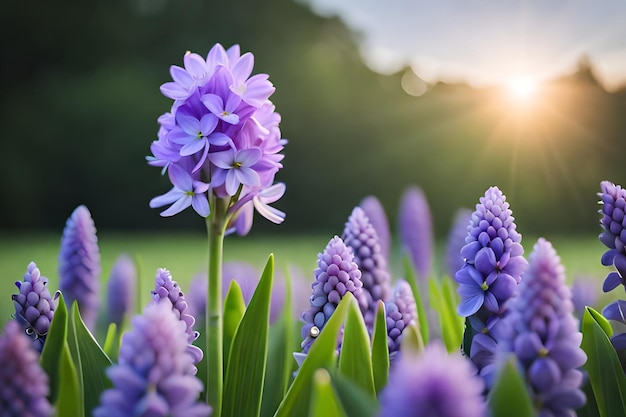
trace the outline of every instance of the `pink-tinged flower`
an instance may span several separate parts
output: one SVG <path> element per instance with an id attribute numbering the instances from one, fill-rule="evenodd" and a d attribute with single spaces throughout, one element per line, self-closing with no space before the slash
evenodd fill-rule
<path id="1" fill-rule="evenodd" d="M 4 331 L 0 333 L 0 415 L 4 417 L 47 417 L 52 415 L 52 408 L 47 398 L 49 394 L 49 381 L 46 373 L 39 364 L 39 355 L 33 347 L 31 342 L 17 322 L 10 320 L 5 324 Z"/>
<path id="2" fill-rule="evenodd" d="M 218 168 L 214 171 L 211 183 L 211 187 L 218 187 L 225 184 L 226 193 L 230 196 L 234 196 L 237 192 L 240 186 L 258 187 L 260 184 L 260 179 L 258 174 L 252 167 L 262 158 L 262 151 L 257 148 L 251 148 L 247 149 L 237 150 L 230 149 L 210 154 L 208 159 Z"/>
<path id="3" fill-rule="evenodd" d="M 175 215 L 191 205 L 197 213 L 203 217 L 207 217 L 210 213 L 210 210 L 206 193 L 210 185 L 201 181 L 194 180 L 190 174 L 178 165 L 172 164 L 168 170 L 170 179 L 174 186 L 170 191 L 163 195 L 153 198 L 150 202 L 150 207 L 155 208 L 170 204 L 172 205 L 160 214 L 165 217 Z"/>

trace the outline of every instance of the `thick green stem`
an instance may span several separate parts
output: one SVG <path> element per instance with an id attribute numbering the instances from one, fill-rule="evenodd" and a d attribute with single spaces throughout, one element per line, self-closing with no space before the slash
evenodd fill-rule
<path id="1" fill-rule="evenodd" d="M 221 416 L 221 405 L 223 386 L 223 341 L 222 284 L 223 243 L 227 220 L 227 201 L 216 199 L 211 216 L 207 218 L 207 227 L 209 242 L 208 286 L 205 333 L 207 338 L 207 381 L 206 385 L 207 399 L 213 410 L 212 416 L 217 417 Z"/>

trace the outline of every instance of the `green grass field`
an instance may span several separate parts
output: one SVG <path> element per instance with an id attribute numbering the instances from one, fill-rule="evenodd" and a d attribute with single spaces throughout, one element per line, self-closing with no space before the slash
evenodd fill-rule
<path id="1" fill-rule="evenodd" d="M 99 243 L 102 260 L 102 300 L 105 295 L 107 277 L 116 258 L 123 252 L 135 256 L 139 263 L 142 286 L 141 296 L 144 303 L 149 300 L 156 269 L 162 267 L 169 269 L 184 291 L 193 275 L 206 270 L 207 257 L 207 242 L 202 234 L 179 234 L 147 233 L 127 234 L 99 232 Z M 29 262 L 35 261 L 42 273 L 50 279 L 51 293 L 58 288 L 57 260 L 61 235 L 17 234 L 1 234 L 0 239 L 0 293 L 4 299 L 0 304 L 0 325 L 10 318 L 13 311 L 10 295 L 16 292 L 15 281 L 21 280 Z M 277 268 L 298 267 L 306 279 L 312 279 L 318 252 L 322 251 L 332 236 L 320 235 L 282 235 L 278 233 L 274 236 L 227 237 L 225 244 L 225 261 L 234 260 L 247 261 L 261 270 L 265 264 L 270 253 L 274 253 Z M 599 261 L 604 248 L 594 235 L 581 237 L 547 236 L 561 257 L 570 281 L 577 275 L 585 275 L 597 279 L 599 294 L 603 278 L 610 269 L 602 266 Z M 392 250 L 390 265 L 394 279 L 402 276 L 400 252 L 397 247 Z M 617 289 L 610 294 L 604 295 L 598 304 L 599 309 L 608 302 L 623 296 L 622 289 Z M 529 255 L 537 238 L 524 236 L 525 256 Z M 441 245 L 437 247 L 434 263 L 434 271 L 441 271 Z"/>

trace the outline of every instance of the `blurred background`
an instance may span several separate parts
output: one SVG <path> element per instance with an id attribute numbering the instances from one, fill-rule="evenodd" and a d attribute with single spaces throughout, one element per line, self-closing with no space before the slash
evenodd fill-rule
<path id="1" fill-rule="evenodd" d="M 256 56 L 254 73 L 268 73 L 277 90 L 272 98 L 282 118 L 282 135 L 289 140 L 279 180 L 287 183 L 287 194 L 275 205 L 288 213 L 286 222 L 279 228 L 258 217 L 252 233 L 340 232 L 352 208 L 370 193 L 381 200 L 394 226 L 401 193 L 413 183 L 423 188 L 432 210 L 436 236 L 444 236 L 458 207 L 472 207 L 489 186 L 498 185 L 510 200 L 520 231 L 533 234 L 598 232 L 597 193 L 601 179 L 625 184 L 626 126 L 626 5 L 620 1 L 594 2 L 579 1 L 482 3 L 454 1 L 294 0 L 238 0 L 219 2 L 198 0 L 16 1 L 4 1 L 0 18 L 0 147 L 2 159 L 0 166 L 0 232 L 47 231 L 59 233 L 76 205 L 87 204 L 99 230 L 204 230 L 203 221 L 190 210 L 167 220 L 148 207 L 149 200 L 171 188 L 157 169 L 144 163 L 151 141 L 156 139 L 158 116 L 168 110 L 171 102 L 160 94 L 159 85 L 170 80 L 169 65 L 181 65 L 186 49 L 205 55 L 214 43 L 237 44 Z"/>

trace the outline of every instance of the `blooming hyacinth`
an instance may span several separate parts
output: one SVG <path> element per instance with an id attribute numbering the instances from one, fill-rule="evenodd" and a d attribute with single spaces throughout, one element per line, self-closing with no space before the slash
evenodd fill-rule
<path id="1" fill-rule="evenodd" d="M 606 266 L 614 266 L 616 270 L 609 273 L 604 282 L 603 287 L 603 292 L 608 292 L 621 285 L 626 287 L 626 215 L 626 191 L 620 185 L 616 185 L 608 181 L 601 181 L 601 193 L 598 194 L 601 199 L 602 208 L 598 211 L 602 216 L 600 223 L 603 231 L 599 236 L 600 241 L 609 248 L 603 255 L 601 259 L 602 264 Z"/>
<path id="2" fill-rule="evenodd" d="M 81 316 L 87 327 L 93 330 L 97 319 L 99 299 L 98 294 L 101 269 L 101 262 L 95 225 L 87 206 L 79 205 L 67 220 L 62 236 L 58 270 L 60 280 L 59 287 L 69 308 L 77 300 Z"/>
<path id="3" fill-rule="evenodd" d="M 149 164 L 163 168 L 173 185 L 172 191 L 151 200 L 150 204 L 152 208 L 171 205 L 160 214 L 166 216 L 174 215 L 191 206 L 202 217 L 209 216 L 213 197 L 227 200 L 231 214 L 248 213 L 254 208 L 272 222 L 281 223 L 286 215 L 269 205 L 280 198 L 284 192 L 284 185 L 273 184 L 275 175 L 282 166 L 280 153 L 286 141 L 282 139 L 279 128 L 280 116 L 269 98 L 275 89 L 265 73 L 250 77 L 255 59 L 251 53 L 241 54 L 238 44 L 226 50 L 218 43 L 209 52 L 206 59 L 195 53 L 187 52 L 184 56 L 184 67 L 172 66 L 170 71 L 173 81 L 161 85 L 161 93 L 174 101 L 170 110 L 159 118 L 158 139 L 151 144 L 152 157 L 148 157 Z M 247 221 L 236 225 L 237 232 L 246 233 Z"/>
<path id="4" fill-rule="evenodd" d="M 525 372 L 525 376 L 538 416 L 556 416 L 575 415 L 573 410 L 585 405 L 585 396 L 580 389 L 583 379 L 583 374 L 579 369 L 586 361 L 586 355 L 580 347 L 582 336 L 578 328 L 578 321 L 573 315 L 573 307 L 570 290 L 565 283 L 565 271 L 555 250 L 547 240 L 540 238 L 536 244 L 529 258 L 529 267 L 519 288 L 518 295 L 509 302 L 509 313 L 503 321 L 502 336 L 499 340 L 500 351 L 514 353 Z"/>
<path id="5" fill-rule="evenodd" d="M 585 309 L 588 305 L 592 307 L 596 304 L 598 296 L 597 291 L 597 285 L 594 278 L 595 277 L 578 275 L 574 279 L 571 287 L 572 299 L 575 314 L 578 319 L 581 320 L 584 314 Z"/>
<path id="6" fill-rule="evenodd" d="M 482 373 L 483 368 L 493 362 L 497 346 L 495 338 L 498 332 L 498 323 L 506 313 L 506 303 L 514 294 L 528 263 L 524 258 L 521 243 L 521 235 L 517 232 L 513 216 L 505 197 L 497 187 L 490 187 L 479 201 L 472 215 L 467 229 L 466 244 L 461 250 L 461 255 L 465 260 L 465 264 L 455 275 L 455 279 L 459 284 L 458 291 L 461 300 L 457 309 L 460 316 L 467 317 L 463 349 Z"/>
<path id="7" fill-rule="evenodd" d="M 366 299 L 362 292 L 361 272 L 353 260 L 354 256 L 351 250 L 346 246 L 341 238 L 335 236 L 330 240 L 323 253 L 318 254 L 318 266 L 315 271 L 315 280 L 312 285 L 312 294 L 310 300 L 310 308 L 302 313 L 302 319 L 305 323 L 301 330 L 301 335 L 304 340 L 301 345 L 304 353 L 308 353 L 311 346 L 328 321 L 346 292 L 350 292 L 354 295 L 362 309 L 366 308 Z"/>
<path id="8" fill-rule="evenodd" d="M 470 363 L 458 354 L 448 354 L 443 345 L 436 341 L 427 345 L 422 353 L 408 352 L 400 357 L 397 364 L 391 370 L 388 383 L 380 395 L 380 411 L 377 417 L 484 417 L 486 413 L 486 407 L 482 394 L 484 386 L 483 382 L 476 374 L 475 370 Z"/>
<path id="9" fill-rule="evenodd" d="M 197 401 L 203 389 L 202 382 L 195 377 L 196 369 L 191 357 L 187 352 L 188 342 L 185 323 L 177 318 L 168 302 L 162 301 L 148 304 L 141 315 L 135 316 L 132 320 L 132 329 L 123 335 L 117 364 L 107 369 L 107 375 L 114 386 L 103 392 L 100 398 L 100 406 L 93 411 L 93 417 L 132 417 L 136 416 L 173 417 L 205 417 L 210 415 L 211 409 L 207 404 Z"/>
<path id="10" fill-rule="evenodd" d="M 381 252 L 386 260 L 389 259 L 391 240 L 389 224 L 385 210 L 380 201 L 377 197 L 371 195 L 364 198 L 359 205 L 362 209 L 376 231 L 381 249 Z"/>
<path id="11" fill-rule="evenodd" d="M 41 352 L 52 320 L 55 307 L 47 285 L 48 283 L 48 278 L 42 275 L 35 262 L 30 262 L 27 268 L 23 281 L 19 281 L 14 284 L 18 287 L 18 294 L 12 295 L 16 313 L 15 318 L 22 326 L 33 341 L 33 345 L 37 351 Z"/>
<path id="12" fill-rule="evenodd" d="M 388 340 L 388 346 L 390 355 L 390 359 L 394 359 L 397 353 L 400 349 L 401 342 L 404 329 L 413 323 L 417 321 L 417 309 L 415 299 L 410 285 L 405 280 L 398 280 L 395 285 L 393 292 L 393 299 L 385 303 Z"/>
<path id="13" fill-rule="evenodd" d="M 361 272 L 361 280 L 363 285 L 361 291 L 366 300 L 367 309 L 363 312 L 366 326 L 371 330 L 374 322 L 378 300 L 388 301 L 390 294 L 390 277 L 387 267 L 387 263 L 380 246 L 377 233 L 364 212 L 360 207 L 355 207 L 347 221 L 341 238 L 347 247 L 351 249 L 354 256 L 353 260 Z"/>
<path id="14" fill-rule="evenodd" d="M 52 413 L 52 408 L 47 398 L 49 394 L 48 376 L 40 366 L 38 353 L 34 350 L 30 341 L 25 335 L 17 322 L 10 320 L 6 324 L 3 332 L 0 336 L 0 415 L 4 417 L 49 417 Z"/>
<path id="15" fill-rule="evenodd" d="M 461 208 L 456 211 L 453 222 L 448 234 L 445 252 L 446 256 L 446 269 L 450 277 L 454 277 L 457 271 L 461 269 L 465 262 L 460 253 L 461 249 L 465 244 L 465 239 L 467 235 L 467 231 L 472 213 L 470 209 L 465 208 Z"/>
<path id="16" fill-rule="evenodd" d="M 124 318 L 127 314 L 133 314 L 135 307 L 137 279 L 137 268 L 131 257 L 125 254 L 121 254 L 117 259 L 112 267 L 107 285 L 107 306 L 108 318 L 111 323 L 115 323 L 118 328 L 121 326 Z"/>
<path id="17" fill-rule="evenodd" d="M 185 324 L 186 338 L 188 342 L 188 351 L 194 360 L 194 363 L 198 363 L 202 359 L 203 355 L 202 350 L 191 344 L 199 337 L 199 332 L 192 330 L 196 319 L 188 313 L 188 307 L 184 295 L 177 282 L 173 280 L 169 271 L 163 268 L 159 268 L 156 273 L 155 284 L 155 288 L 152 292 L 153 300 L 158 303 L 162 300 L 168 300 L 174 314 L 179 320 Z"/>
<path id="18" fill-rule="evenodd" d="M 622 364 L 622 368 L 626 371 L 626 357 L 622 353 L 626 348 L 626 331 L 623 330 L 626 328 L 626 300 L 617 300 L 607 305 L 602 311 L 602 315 L 608 320 L 614 323 L 620 323 L 614 326 L 615 330 L 614 334 L 612 335 L 610 339 L 615 349 L 619 352 L 618 356 Z"/>
<path id="19" fill-rule="evenodd" d="M 425 195 L 420 187 L 414 186 L 406 189 L 401 199 L 399 215 L 399 237 L 405 251 L 409 254 L 419 278 L 422 282 L 426 281 L 430 275 L 431 271 L 432 255 L 432 221 L 430 209 Z"/>

